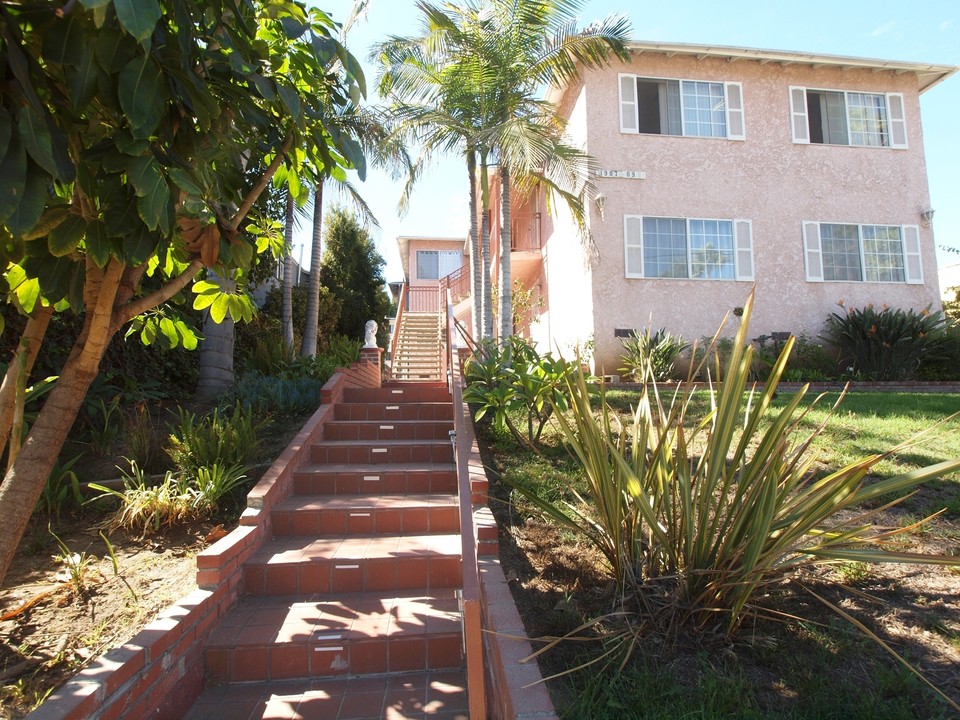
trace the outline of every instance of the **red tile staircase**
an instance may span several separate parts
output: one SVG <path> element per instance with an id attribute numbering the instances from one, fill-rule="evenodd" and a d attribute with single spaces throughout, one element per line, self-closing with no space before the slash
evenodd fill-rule
<path id="1" fill-rule="evenodd" d="M 244 595 L 206 642 L 207 687 L 188 713 L 188 720 L 244 718 L 310 718 L 340 720 L 355 718 L 465 718 L 469 715 L 458 594 L 463 579 L 454 458 L 449 435 L 453 427 L 451 397 L 444 384 L 422 383 L 389 383 L 380 388 L 347 388 L 323 430 L 323 439 L 311 448 L 311 463 L 295 472 L 293 494 L 271 509 L 272 536 L 246 562 L 242 570 Z"/>
<path id="2" fill-rule="evenodd" d="M 30 720 L 140 720 L 308 718 L 469 718 L 473 720 L 558 720 L 541 678 L 506 578 L 497 558 L 498 530 L 487 504 L 487 481 L 466 405 L 462 401 L 463 382 L 454 351 L 444 364 L 451 369 L 453 402 L 442 385 L 426 382 L 397 383 L 381 388 L 380 349 L 363 349 L 360 362 L 337 370 L 321 391 L 319 408 L 248 494 L 238 527 L 197 555 L 197 584 L 122 645 L 109 649 L 58 688 L 29 716 Z M 448 301 L 446 347 L 454 348 L 452 309 Z M 443 436 L 455 427 L 456 461 Z M 454 486 L 458 504 L 452 511 Z"/>

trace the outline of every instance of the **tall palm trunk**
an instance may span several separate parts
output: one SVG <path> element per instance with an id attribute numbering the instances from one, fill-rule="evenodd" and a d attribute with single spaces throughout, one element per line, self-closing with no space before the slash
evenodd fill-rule
<path id="1" fill-rule="evenodd" d="M 500 325 L 500 343 L 505 346 L 508 340 L 513 334 L 512 300 L 511 255 L 512 240 L 511 235 L 511 183 L 509 167 L 503 163 L 500 168 L 501 186 L 501 216 L 502 224 L 500 236 L 500 286 L 499 303 Z"/>
<path id="2" fill-rule="evenodd" d="M 235 380 L 234 355 L 235 339 L 235 323 L 228 313 L 219 324 L 210 317 L 209 310 L 205 310 L 203 332 L 204 338 L 201 343 L 200 354 L 200 363 L 197 393 L 201 398 L 213 398 L 232 387 Z"/>
<path id="3" fill-rule="evenodd" d="M 469 178 L 469 200 L 470 226 L 469 245 L 471 269 L 471 287 L 473 330 L 474 339 L 483 340 L 483 306 L 482 302 L 483 270 L 479 239 L 476 176 L 476 151 L 472 147 L 467 150 L 467 166 Z"/>
<path id="4" fill-rule="evenodd" d="M 482 214 L 481 219 L 481 234 L 482 290 L 483 339 L 494 338 L 492 303 L 491 280 L 492 267 L 490 261 L 490 204 L 489 181 L 487 167 L 488 150 L 483 149 L 480 155 L 480 185 Z"/>
<path id="5" fill-rule="evenodd" d="M 200 363 L 197 393 L 201 398 L 214 398 L 233 386 L 235 379 L 234 357 L 235 339 L 235 323 L 229 313 L 218 323 L 211 318 L 209 310 L 204 311 L 203 339 L 200 348 Z M 221 278 L 212 270 L 207 270 L 208 277 L 213 277 L 227 290 L 231 291 L 235 289 L 235 285 L 232 281 Z"/>
<path id="6" fill-rule="evenodd" d="M 322 178 L 317 184 L 314 195 L 314 205 L 311 256 L 311 267 L 309 279 L 309 288 L 301 348 L 301 356 L 315 356 L 317 352 L 318 338 L 319 307 L 320 289 L 320 267 L 322 260 L 322 238 L 323 192 L 324 186 Z"/>
<path id="7" fill-rule="evenodd" d="M 288 190 L 285 217 L 285 226 L 284 245 L 285 253 L 283 261 L 282 290 L 282 314 L 283 346 L 285 354 L 289 357 L 294 353 L 294 335 L 292 305 L 293 276 L 294 272 L 292 252 L 292 244 L 294 217 L 294 198 Z"/>

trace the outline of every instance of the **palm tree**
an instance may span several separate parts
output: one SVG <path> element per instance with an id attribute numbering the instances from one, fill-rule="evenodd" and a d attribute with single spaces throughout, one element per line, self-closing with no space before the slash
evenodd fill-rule
<path id="1" fill-rule="evenodd" d="M 411 38 L 392 37 L 375 47 L 371 55 L 380 62 L 379 89 L 381 96 L 393 98 L 393 111 L 397 133 L 421 148 L 420 156 L 412 166 L 400 202 L 400 210 L 404 211 L 415 183 L 437 154 L 454 151 L 462 154 L 466 163 L 470 193 L 470 225 L 469 238 L 473 307 L 474 337 L 481 340 L 492 332 L 491 294 L 488 273 L 489 235 L 478 227 L 478 198 L 483 204 L 484 216 L 488 216 L 489 193 L 477 193 L 477 172 L 486 170 L 486 160 L 489 150 L 477 139 L 489 123 L 485 110 L 492 104 L 487 96 L 491 87 L 489 71 L 480 52 L 467 51 L 476 35 L 475 28 L 480 21 L 478 9 L 474 5 L 458 6 L 447 3 L 440 8 L 422 0 L 416 4 L 422 15 L 423 35 Z M 455 64 L 449 60 L 454 55 L 460 58 Z"/>
<path id="2" fill-rule="evenodd" d="M 336 174 L 322 173 L 314 178 L 313 219 L 311 250 L 311 269 L 307 299 L 306 316 L 300 353 L 303 357 L 316 355 L 318 342 L 317 332 L 321 283 L 319 272 L 323 257 L 322 234 L 323 207 L 325 190 L 329 184 L 339 198 L 347 200 L 357 212 L 364 227 L 370 225 L 379 226 L 379 222 L 357 188 L 347 178 L 342 172 Z M 401 139 L 391 134 L 388 120 L 381 111 L 350 104 L 341 111 L 327 118 L 328 125 L 340 133 L 355 138 L 359 144 L 367 163 L 387 170 L 397 176 L 401 169 L 409 171 L 411 163 Z M 361 181 L 364 168 L 359 168 Z"/>
<path id="3" fill-rule="evenodd" d="M 285 357 L 292 357 L 294 352 L 294 333 L 292 303 L 292 297 L 294 282 L 294 267 L 292 242 L 294 229 L 295 215 L 295 200 L 292 192 L 288 188 L 286 202 L 284 236 L 284 255 L 282 263 L 282 328 L 283 348 Z"/>
<path id="4" fill-rule="evenodd" d="M 454 121 L 434 130 L 442 136 L 456 135 L 469 154 L 473 150 L 479 177 L 470 177 L 480 187 L 480 239 L 471 237 L 472 248 L 478 245 L 480 259 L 489 253 L 490 194 L 488 160 L 498 161 L 502 188 L 501 205 L 500 336 L 503 341 L 512 334 L 510 270 L 510 193 L 514 186 L 528 191 L 539 184 L 564 201 L 583 227 L 584 199 L 591 190 L 586 174 L 589 159 L 583 153 L 564 144 L 554 108 L 536 96 L 544 86 L 567 84 L 578 76 L 581 69 L 604 66 L 612 56 L 627 60 L 628 20 L 613 15 L 578 32 L 575 19 L 585 0 L 468 0 L 463 6 L 447 2 L 438 7 L 422 0 L 416 4 L 424 17 L 425 35 L 411 39 L 392 39 L 378 48 L 385 68 L 380 87 L 391 90 L 407 105 L 406 122 L 415 117 L 421 124 L 440 119 L 431 109 Z M 484 336 L 493 335 L 490 303 L 482 306 Z M 484 284 L 489 289 L 488 266 L 483 265 Z M 408 108 L 412 105 L 428 109 L 419 115 Z M 440 144 L 424 143 L 433 152 Z M 419 139 L 431 140 L 433 136 L 423 133 Z"/>
<path id="5" fill-rule="evenodd" d="M 512 175 L 518 184 L 528 188 L 538 183 L 559 194 L 582 225 L 584 199 L 590 188 L 586 175 L 588 157 L 564 144 L 554 110 L 538 98 L 542 88 L 567 84 L 577 79 L 581 70 L 604 67 L 612 57 L 628 60 L 629 23 L 623 16 L 611 15 L 581 31 L 576 28 L 577 15 L 584 5 L 584 0 L 489 0 L 485 5 L 487 12 L 482 29 L 484 36 L 482 46 L 488 62 L 494 67 L 495 82 L 500 91 L 488 142 L 497 150 L 500 162 L 501 196 L 500 336 L 503 341 L 512 334 L 510 247 Z"/>

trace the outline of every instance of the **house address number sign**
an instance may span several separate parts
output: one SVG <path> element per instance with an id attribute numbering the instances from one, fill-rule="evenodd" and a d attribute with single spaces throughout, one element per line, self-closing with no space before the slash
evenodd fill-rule
<path id="1" fill-rule="evenodd" d="M 644 179 L 646 178 L 646 172 L 635 170 L 621 170 L 597 169 L 595 172 L 596 177 L 613 178 Z"/>

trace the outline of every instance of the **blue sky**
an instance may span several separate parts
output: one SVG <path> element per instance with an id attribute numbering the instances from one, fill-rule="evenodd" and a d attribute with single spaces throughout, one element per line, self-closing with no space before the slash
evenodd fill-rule
<path id="1" fill-rule="evenodd" d="M 875 0 L 870 3 L 856 3 L 849 0 L 809 0 L 801 4 L 770 0 L 740 0 L 733 2 L 690 0 L 684 3 L 647 3 L 606 0 L 589 0 L 581 13 L 581 26 L 612 13 L 624 13 L 631 19 L 635 40 L 728 45 L 952 65 L 960 65 L 960 4 L 955 0 Z M 371 228 L 381 253 L 387 259 L 386 278 L 390 281 L 403 279 L 395 239 L 399 235 L 465 236 L 468 226 L 466 173 L 459 157 L 438 163 L 416 189 L 409 212 L 401 219 L 396 213 L 400 184 L 375 171 L 358 187 L 380 221 L 381 229 Z M 960 246 L 960 80 L 960 73 L 921 95 L 922 120 L 932 206 L 936 211 L 934 222 L 936 244 Z M 419 34 L 419 17 L 413 0 L 370 0 L 368 14 L 351 29 L 347 46 L 363 63 L 371 86 L 376 72 L 366 60 L 369 47 L 390 34 L 407 36 Z M 345 20 L 353 4 L 352 0 L 311 0 L 339 21 Z M 960 263 L 960 256 L 938 250 L 939 265 Z M 301 229 L 295 243 L 310 242 L 307 228 Z"/>

